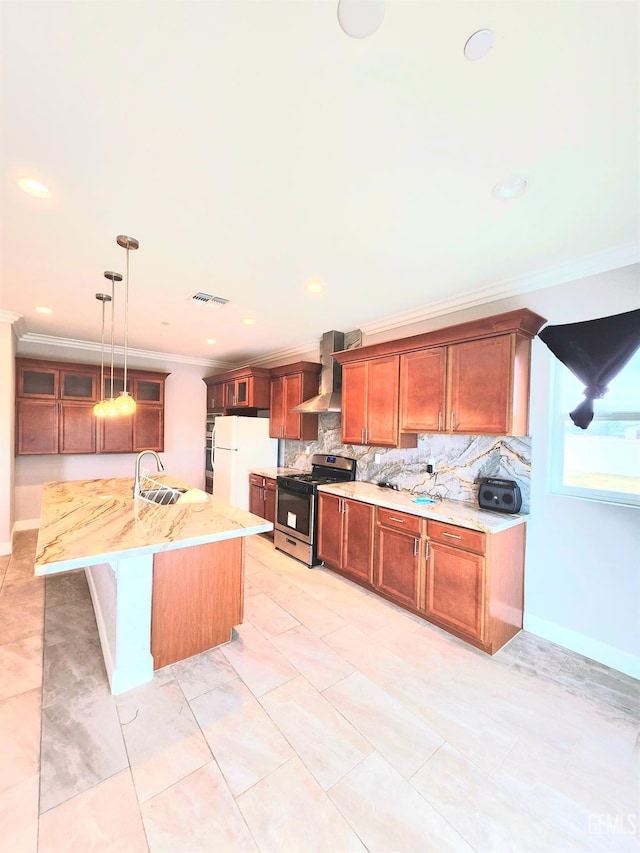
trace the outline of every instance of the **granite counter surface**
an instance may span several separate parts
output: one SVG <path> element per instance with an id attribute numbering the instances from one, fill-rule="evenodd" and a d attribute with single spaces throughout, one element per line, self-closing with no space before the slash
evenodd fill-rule
<path id="1" fill-rule="evenodd" d="M 42 499 L 42 507 L 35 562 L 35 575 L 44 575 L 80 568 L 133 556 L 138 556 L 271 531 L 274 527 L 271 522 L 210 496 L 201 502 L 160 505 L 133 498 L 134 478 L 130 477 L 45 483 Z M 166 474 L 155 477 L 167 485 L 184 489 L 187 485 Z"/>
<path id="2" fill-rule="evenodd" d="M 270 478 L 275 479 L 279 476 L 295 475 L 309 472 L 298 468 L 292 467 L 269 467 L 267 468 L 252 468 L 250 472 L 257 475 Z"/>
<path id="3" fill-rule="evenodd" d="M 527 515 L 505 514 L 483 510 L 476 505 L 459 501 L 439 500 L 433 503 L 414 503 L 415 494 L 382 488 L 372 483 L 354 481 L 344 483 L 319 486 L 317 491 L 325 492 L 425 518 L 457 525 L 490 534 L 498 532 L 526 522 Z"/>

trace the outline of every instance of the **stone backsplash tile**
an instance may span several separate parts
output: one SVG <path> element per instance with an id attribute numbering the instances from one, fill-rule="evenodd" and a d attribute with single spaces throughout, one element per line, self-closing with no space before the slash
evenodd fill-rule
<path id="1" fill-rule="evenodd" d="M 531 457 L 531 437 L 429 434 L 419 435 L 417 449 L 401 449 L 352 445 L 343 445 L 341 441 L 341 421 L 339 413 L 319 415 L 319 433 L 317 441 L 284 441 L 283 464 L 305 470 L 310 468 L 311 454 L 335 454 L 357 459 L 357 480 L 369 482 L 388 481 L 398 485 L 400 489 L 413 491 L 417 494 L 437 495 L 455 500 L 476 502 L 477 497 L 477 478 L 489 476 L 516 480 L 522 493 L 522 512 L 529 512 Z M 435 472 L 432 476 L 427 473 L 427 462 L 434 459 Z"/>

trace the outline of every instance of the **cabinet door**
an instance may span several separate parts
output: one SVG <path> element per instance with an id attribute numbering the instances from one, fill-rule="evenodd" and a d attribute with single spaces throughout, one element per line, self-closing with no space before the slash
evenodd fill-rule
<path id="1" fill-rule="evenodd" d="M 290 410 L 301 402 L 302 390 L 302 378 L 301 374 L 292 374 L 284 378 L 283 429 L 283 437 L 287 439 L 292 439 L 296 440 L 301 438 L 301 421 L 302 415 L 298 413 L 292 413 Z"/>
<path id="2" fill-rule="evenodd" d="M 342 378 L 342 444 L 364 444 L 364 432 L 366 425 L 368 368 L 367 361 L 353 362 L 343 365 Z"/>
<path id="3" fill-rule="evenodd" d="M 59 371 L 55 369 L 20 366 L 18 370 L 17 385 L 17 396 L 22 397 L 26 397 L 58 399 L 59 393 Z"/>
<path id="4" fill-rule="evenodd" d="M 93 412 L 93 403 L 63 402 L 61 408 L 59 431 L 59 447 L 58 452 L 62 454 L 89 453 L 96 453 L 96 417 Z"/>
<path id="5" fill-rule="evenodd" d="M 380 525 L 377 530 L 376 552 L 377 556 L 376 588 L 403 604 L 417 609 L 419 596 L 419 565 L 421 557 L 421 541 L 420 536 L 385 527 Z"/>
<path id="6" fill-rule="evenodd" d="M 251 474 L 249 477 L 249 512 L 264 518 L 265 505 L 264 494 L 264 479 L 257 475 Z"/>
<path id="7" fill-rule="evenodd" d="M 462 632 L 482 641 L 484 631 L 485 557 L 438 543 L 430 542 L 427 577 L 426 612 L 435 619 L 456 631 Z"/>
<path id="8" fill-rule="evenodd" d="M 397 446 L 398 440 L 399 371 L 399 356 L 390 356 L 382 358 L 372 359 L 368 364 L 369 368 L 367 410 L 368 424 L 365 444 L 372 445 Z"/>
<path id="9" fill-rule="evenodd" d="M 342 567 L 344 571 L 370 584 L 373 582 L 373 525 L 374 507 L 361 502 L 345 499 L 343 504 L 344 528 L 344 542 Z"/>
<path id="10" fill-rule="evenodd" d="M 164 405 L 164 380 L 134 378 L 129 384 L 129 389 L 131 394 L 138 403 L 142 403 L 146 405 L 155 405 L 160 406 Z"/>
<path id="11" fill-rule="evenodd" d="M 270 393 L 269 435 L 273 438 L 282 438 L 284 433 L 284 417 L 285 395 L 285 377 L 278 377 L 271 380 Z"/>
<path id="12" fill-rule="evenodd" d="M 495 337 L 457 344 L 450 347 L 449 361 L 450 381 L 450 411 L 447 429 L 453 432 L 463 432 L 479 434 L 507 434 L 510 430 L 510 414 L 513 385 L 512 367 L 513 363 L 512 336 L 503 335 Z"/>
<path id="13" fill-rule="evenodd" d="M 35 400 L 18 400 L 17 406 L 16 429 L 16 453 L 22 455 L 58 454 L 58 446 L 59 407 L 57 401 Z"/>
<path id="14" fill-rule="evenodd" d="M 109 418 L 100 418 L 98 421 L 98 444 L 100 453 L 131 453 L 133 449 L 133 418 L 135 416 L 128 416 Z"/>
<path id="15" fill-rule="evenodd" d="M 318 499 L 318 558 L 334 568 L 340 568 L 342 564 L 343 515 L 341 511 L 342 499 L 332 494 L 319 493 Z"/>
<path id="16" fill-rule="evenodd" d="M 270 522 L 275 523 L 276 507 L 276 498 L 277 480 L 270 478 L 265 478 L 264 517 Z"/>
<path id="17" fill-rule="evenodd" d="M 224 407 L 224 390 L 225 386 L 224 383 L 217 383 L 213 385 L 207 386 L 207 411 L 221 411 Z"/>
<path id="18" fill-rule="evenodd" d="M 400 431 L 421 432 L 433 432 L 445 429 L 447 347 L 436 347 L 400 355 Z"/>
<path id="19" fill-rule="evenodd" d="M 63 400 L 75 400 L 87 402 L 96 402 L 99 383 L 99 371 L 60 370 L 60 398 Z"/>
<path id="20" fill-rule="evenodd" d="M 138 404 L 133 419 L 133 451 L 138 452 L 146 449 L 158 451 L 164 451 L 164 409 L 155 405 Z"/>

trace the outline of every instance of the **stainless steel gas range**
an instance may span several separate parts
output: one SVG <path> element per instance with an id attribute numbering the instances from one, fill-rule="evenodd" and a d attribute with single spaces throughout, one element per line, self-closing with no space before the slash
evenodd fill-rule
<path id="1" fill-rule="evenodd" d="M 347 457 L 315 454 L 311 457 L 312 465 L 311 473 L 304 474 L 277 476 L 276 516 L 274 538 L 275 547 L 311 567 L 316 565 L 320 562 L 317 557 L 317 511 L 318 501 L 317 486 L 325 484 L 352 481 L 356 479 L 356 460 Z"/>

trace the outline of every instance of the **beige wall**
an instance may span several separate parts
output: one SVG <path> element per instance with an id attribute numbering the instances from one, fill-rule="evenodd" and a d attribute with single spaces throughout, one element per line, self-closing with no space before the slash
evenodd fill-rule
<path id="1" fill-rule="evenodd" d="M 11 554 L 11 535 L 14 518 L 14 416 L 15 410 L 14 361 L 15 339 L 11 322 L 0 319 L 0 554 Z"/>

